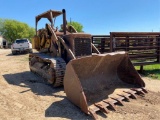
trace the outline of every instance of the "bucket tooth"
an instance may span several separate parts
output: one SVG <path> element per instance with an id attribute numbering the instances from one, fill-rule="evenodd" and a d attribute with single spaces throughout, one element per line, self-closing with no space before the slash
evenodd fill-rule
<path id="1" fill-rule="evenodd" d="M 145 95 L 145 93 L 142 89 L 138 88 L 140 89 L 131 88 L 133 89 L 130 89 L 137 92 L 137 94 L 141 94 Z"/>
<path id="2" fill-rule="evenodd" d="M 122 94 L 116 94 L 119 96 L 124 97 L 124 100 L 130 101 L 129 97 L 130 95 L 129 94 L 123 95 L 125 94 L 120 95 Z"/>
<path id="3" fill-rule="evenodd" d="M 137 98 L 134 91 L 122 91 L 129 94 L 130 94 L 131 97 L 135 99 L 137 99 Z"/>
<path id="4" fill-rule="evenodd" d="M 148 93 L 148 92 L 144 87 L 140 88 L 146 93 Z"/>
<path id="5" fill-rule="evenodd" d="M 113 99 L 114 102 L 112 102 L 108 100 L 104 100 L 102 101 L 106 103 L 110 105 L 108 106 L 115 111 L 116 111 L 116 109 L 114 103 L 116 103 L 115 99 L 114 101 Z"/>
<path id="6" fill-rule="evenodd" d="M 103 112 L 108 114 L 109 112 L 110 111 L 106 108 L 110 105 L 109 104 L 102 102 L 97 103 L 93 104 L 97 107 Z"/>
<path id="7" fill-rule="evenodd" d="M 124 106 L 123 101 L 122 103 L 123 97 L 115 98 L 111 97 L 111 99 L 116 100 L 118 104 L 122 105 L 123 106 Z"/>
<path id="8" fill-rule="evenodd" d="M 96 113 L 94 111 L 90 110 L 89 111 L 90 115 L 96 120 L 98 119 L 98 117 Z"/>
<path id="9" fill-rule="evenodd" d="M 111 109 L 116 111 L 116 104 L 120 104 L 123 105 L 122 101 L 130 101 L 130 98 L 136 98 L 136 96 L 137 92 L 129 89 L 136 87 L 135 86 L 138 88 L 145 87 L 145 83 L 144 82 L 134 67 L 129 57 L 128 53 L 124 52 L 114 52 L 116 53 L 98 54 L 92 55 L 79 57 L 75 59 L 71 60 L 67 63 L 64 79 L 64 89 L 66 93 L 67 98 L 84 112 L 87 114 L 91 113 L 90 114 L 95 118 L 97 118 L 96 113 L 96 112 L 101 110 L 102 111 L 106 113 Z M 103 102 L 110 106 L 106 106 L 102 104 Z M 118 96 L 117 97 L 117 93 L 122 94 Z M 91 108 L 90 112 L 89 113 L 89 108 Z M 123 91 L 127 91 L 128 92 L 123 92 Z M 110 98 L 113 97 L 114 99 Z"/>

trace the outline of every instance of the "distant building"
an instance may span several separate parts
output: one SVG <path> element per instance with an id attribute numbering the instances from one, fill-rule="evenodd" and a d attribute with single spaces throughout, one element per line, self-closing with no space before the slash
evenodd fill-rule
<path id="1" fill-rule="evenodd" d="M 2 37 L 4 36 L 0 36 L 0 48 L 8 48 L 8 43 L 6 39 L 4 38 Z"/>

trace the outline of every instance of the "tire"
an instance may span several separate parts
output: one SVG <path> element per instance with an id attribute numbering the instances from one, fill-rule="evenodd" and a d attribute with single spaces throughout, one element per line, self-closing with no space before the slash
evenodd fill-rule
<path id="1" fill-rule="evenodd" d="M 15 55 L 16 53 L 16 51 L 12 51 L 12 55 Z"/>
<path id="2" fill-rule="evenodd" d="M 29 53 L 33 53 L 33 50 L 29 50 Z"/>
<path id="3" fill-rule="evenodd" d="M 27 52 L 29 53 L 33 53 L 33 50 L 31 49 Z"/>

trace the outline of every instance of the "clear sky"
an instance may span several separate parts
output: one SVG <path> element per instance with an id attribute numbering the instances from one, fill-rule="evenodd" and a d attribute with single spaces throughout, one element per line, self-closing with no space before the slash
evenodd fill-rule
<path id="1" fill-rule="evenodd" d="M 13 19 L 23 22 L 27 23 L 30 27 L 35 27 L 35 16 L 44 12 L 51 9 L 54 10 L 59 10 L 66 9 L 67 15 L 67 20 L 70 21 L 70 18 L 74 21 L 81 23 L 84 27 L 84 29 L 83 29 L 86 33 L 97 34 L 101 34 L 106 35 L 110 33 L 108 32 L 142 32 L 160 32 L 160 0 L 0 0 L 0 18 L 4 18 Z M 41 28 L 45 26 L 45 22 L 49 22 L 44 20 L 44 19 L 39 22 L 39 26 L 37 27 Z M 58 19 L 57 20 L 56 25 L 58 26 L 63 22 Z"/>

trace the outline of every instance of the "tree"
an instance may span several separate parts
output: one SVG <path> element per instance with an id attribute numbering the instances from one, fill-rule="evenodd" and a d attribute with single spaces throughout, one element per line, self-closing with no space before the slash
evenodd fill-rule
<path id="1" fill-rule="evenodd" d="M 3 35 L 2 30 L 3 30 L 4 20 L 5 19 L 0 18 L 0 35 Z"/>
<path id="2" fill-rule="evenodd" d="M 4 20 L 3 18 L 3 22 L 0 22 L 1 23 L 0 26 L 1 26 L 0 29 L 1 34 L 3 34 L 3 35 L 8 41 L 12 42 L 16 39 L 21 38 L 26 38 L 30 39 L 35 35 L 35 31 L 34 28 L 30 27 L 25 23 L 14 20 L 6 19 Z"/>
<path id="3" fill-rule="evenodd" d="M 68 25 L 72 25 L 77 31 L 78 32 L 83 32 L 83 25 L 78 22 L 73 21 L 66 24 Z"/>

